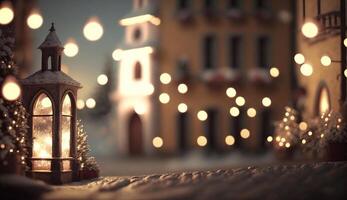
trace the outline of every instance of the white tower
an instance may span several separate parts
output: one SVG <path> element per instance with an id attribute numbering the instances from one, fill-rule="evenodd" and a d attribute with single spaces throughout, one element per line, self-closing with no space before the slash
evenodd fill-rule
<path id="1" fill-rule="evenodd" d="M 155 126 L 156 118 L 155 103 L 153 95 L 155 86 L 156 63 L 153 54 L 155 53 L 157 44 L 158 27 L 160 24 L 160 20 L 156 15 L 156 10 L 157 4 L 155 0 L 134 0 L 132 11 L 121 20 L 120 24 L 125 27 L 125 36 L 124 41 L 120 46 L 120 48 L 115 51 L 113 56 L 119 60 L 118 81 L 116 94 L 117 104 L 117 131 L 116 129 L 118 153 L 125 155 L 149 154 L 153 151 L 152 143 L 152 139 L 156 129 Z"/>

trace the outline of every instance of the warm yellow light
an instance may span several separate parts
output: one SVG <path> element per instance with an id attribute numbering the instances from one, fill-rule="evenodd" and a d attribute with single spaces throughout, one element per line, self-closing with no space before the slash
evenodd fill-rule
<path id="1" fill-rule="evenodd" d="M 273 66 L 270 70 L 270 74 L 272 78 L 273 76 L 275 78 L 279 76 L 280 72 L 278 68 L 274 67 Z"/>
<path id="2" fill-rule="evenodd" d="M 2 94 L 5 99 L 11 101 L 17 100 L 21 94 L 21 89 L 15 78 L 11 76 L 8 76 L 5 80 L 2 86 Z"/>
<path id="3" fill-rule="evenodd" d="M 240 96 L 239 96 L 235 99 L 235 103 L 239 106 L 241 106 L 245 105 L 246 102 L 244 97 Z"/>
<path id="4" fill-rule="evenodd" d="M 300 71 L 302 74 L 302 75 L 307 76 L 311 76 L 313 72 L 313 68 L 312 65 L 306 63 L 302 65 L 301 64 Z"/>
<path id="5" fill-rule="evenodd" d="M 122 58 L 122 56 L 123 50 L 119 49 L 115 49 L 112 54 L 113 59 L 116 61 L 120 61 Z"/>
<path id="6" fill-rule="evenodd" d="M 306 140 L 304 139 L 303 138 L 301 142 L 303 143 L 301 144 L 306 144 Z"/>
<path id="7" fill-rule="evenodd" d="M 347 38 L 345 38 L 343 42 L 345 47 L 347 47 Z"/>
<path id="8" fill-rule="evenodd" d="M 270 98 L 268 97 L 264 97 L 262 100 L 262 104 L 264 107 L 268 107 L 271 106 L 272 102 Z"/>
<path id="9" fill-rule="evenodd" d="M 296 55 L 295 53 L 294 60 L 295 62 L 300 65 L 304 63 L 305 62 L 305 58 L 303 54 L 299 53 L 297 53 Z"/>
<path id="10" fill-rule="evenodd" d="M 33 29 L 37 29 L 41 27 L 43 23 L 43 19 L 41 15 L 37 12 L 33 12 L 27 19 L 27 24 L 29 27 L 29 28 Z"/>
<path id="11" fill-rule="evenodd" d="M 152 141 L 153 146 L 156 148 L 161 148 L 163 145 L 163 139 L 162 138 L 157 136 L 158 137 L 154 137 Z"/>
<path id="12" fill-rule="evenodd" d="M 281 139 L 281 142 L 285 142 L 286 140 L 283 136 Z"/>
<path id="13" fill-rule="evenodd" d="M 178 110 L 180 113 L 184 113 L 188 110 L 188 106 L 184 103 L 180 103 L 178 106 Z"/>
<path id="14" fill-rule="evenodd" d="M 308 126 L 306 122 L 300 122 L 299 125 L 299 129 L 303 131 L 307 130 Z"/>
<path id="15" fill-rule="evenodd" d="M 231 98 L 235 97 L 237 93 L 236 91 L 237 90 L 232 87 L 228 87 L 230 88 L 227 88 L 226 93 L 227 96 Z"/>
<path id="16" fill-rule="evenodd" d="M 323 115 L 324 113 L 328 113 L 330 110 L 331 105 L 330 104 L 329 92 L 327 92 L 329 91 L 325 88 L 324 87 L 320 93 L 319 100 L 319 114 Z M 328 121 L 328 118 L 326 118 L 326 121 Z"/>
<path id="17" fill-rule="evenodd" d="M 249 108 L 247 111 L 247 115 L 252 118 L 256 116 L 256 109 L 252 108 Z"/>
<path id="18" fill-rule="evenodd" d="M 78 99 L 76 103 L 76 105 L 77 109 L 81 110 L 85 107 L 85 103 L 84 100 L 80 99 Z"/>
<path id="19" fill-rule="evenodd" d="M 170 96 L 166 93 L 161 93 L 159 96 L 159 101 L 164 104 L 165 104 L 169 103 L 170 99 Z"/>
<path id="20" fill-rule="evenodd" d="M 77 55 L 79 51 L 78 45 L 76 43 L 73 39 L 69 39 L 67 43 L 64 46 L 64 54 L 69 57 L 73 57 Z"/>
<path id="21" fill-rule="evenodd" d="M 0 8 L 0 24 L 4 25 L 8 24 L 12 21 L 14 17 L 14 13 L 11 7 L 7 5 L 4 5 L 4 6 Z"/>
<path id="22" fill-rule="evenodd" d="M 247 129 L 242 129 L 240 132 L 240 136 L 245 139 L 249 138 L 250 136 L 250 131 Z"/>
<path id="23" fill-rule="evenodd" d="M 86 24 L 83 29 L 83 33 L 86 39 L 90 41 L 94 41 L 98 40 L 102 37 L 103 33 L 103 28 L 102 26 L 96 18 L 91 18 Z"/>
<path id="24" fill-rule="evenodd" d="M 234 145 L 235 141 L 234 137 L 231 135 L 229 135 L 225 137 L 225 143 L 229 146 L 230 146 Z"/>
<path id="25" fill-rule="evenodd" d="M 197 144 L 202 147 L 206 146 L 208 141 L 207 142 L 207 138 L 204 136 L 199 136 L 197 139 Z"/>
<path id="26" fill-rule="evenodd" d="M 239 116 L 240 111 L 239 110 L 237 107 L 231 107 L 229 111 L 229 112 L 231 116 L 235 117 Z"/>
<path id="27" fill-rule="evenodd" d="M 139 114 L 137 115 L 141 115 L 145 114 L 146 110 L 146 108 L 144 104 L 139 103 L 135 105 L 134 108 L 135 113 Z"/>
<path id="28" fill-rule="evenodd" d="M 311 22 L 308 22 L 304 23 L 301 29 L 302 32 L 305 37 L 309 38 L 313 38 L 317 36 L 318 34 L 318 30 L 319 32 L 317 25 L 315 23 Z"/>
<path id="29" fill-rule="evenodd" d="M 179 93 L 184 94 L 188 92 L 188 86 L 186 84 L 182 83 L 180 84 L 179 84 L 177 88 Z"/>
<path id="30" fill-rule="evenodd" d="M 291 146 L 290 143 L 287 142 L 285 145 L 286 148 L 289 148 Z"/>
<path id="31" fill-rule="evenodd" d="M 108 77 L 104 74 L 100 74 L 97 78 L 97 82 L 99 85 L 103 85 L 107 84 L 108 80 Z"/>
<path id="32" fill-rule="evenodd" d="M 320 60 L 322 65 L 325 66 L 329 66 L 331 63 L 332 62 L 330 57 L 326 55 L 322 56 Z"/>
<path id="33" fill-rule="evenodd" d="M 267 139 L 268 142 L 272 142 L 273 141 L 273 137 L 272 136 L 268 136 Z"/>
<path id="34" fill-rule="evenodd" d="M 275 140 L 278 142 L 280 142 L 281 139 L 280 136 L 276 136 Z"/>
<path id="35" fill-rule="evenodd" d="M 171 75 L 167 73 L 162 73 L 160 76 L 160 80 L 162 84 L 169 84 L 171 81 Z"/>
<path id="36" fill-rule="evenodd" d="M 125 26 L 127 26 L 141 23 L 148 22 L 152 23 L 152 24 L 157 26 L 160 25 L 161 21 L 159 18 L 154 16 L 150 14 L 146 14 L 142 15 L 133 17 L 127 18 L 120 20 L 120 25 Z"/>
<path id="37" fill-rule="evenodd" d="M 282 147 L 283 146 L 283 142 L 279 142 L 279 146 Z"/>
<path id="38" fill-rule="evenodd" d="M 309 131 L 308 134 L 310 137 L 312 135 L 312 131 Z"/>
<path id="39" fill-rule="evenodd" d="M 206 111 L 202 110 L 200 110 L 199 112 L 198 110 L 197 117 L 200 121 L 205 121 L 208 117 L 208 115 Z"/>
<path id="40" fill-rule="evenodd" d="M 51 101 L 48 97 L 44 97 L 41 102 L 42 107 L 45 108 L 50 108 L 52 105 Z"/>
<path id="41" fill-rule="evenodd" d="M 96 101 L 92 98 L 88 98 L 86 101 L 86 107 L 90 109 L 94 108 L 96 105 Z"/>

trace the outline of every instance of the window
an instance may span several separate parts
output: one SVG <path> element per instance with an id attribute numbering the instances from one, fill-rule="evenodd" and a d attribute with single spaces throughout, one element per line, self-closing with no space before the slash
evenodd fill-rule
<path id="1" fill-rule="evenodd" d="M 32 124 L 33 150 L 32 154 L 33 158 L 52 158 L 52 135 L 53 115 L 52 102 L 46 94 L 42 93 L 37 98 L 34 104 L 33 109 Z M 32 169 L 36 171 L 49 171 L 51 168 L 51 162 L 48 160 L 33 160 L 33 164 Z"/>
<path id="2" fill-rule="evenodd" d="M 233 69 L 237 69 L 240 67 L 241 53 L 241 36 L 231 36 L 229 40 L 229 66 Z"/>
<path id="3" fill-rule="evenodd" d="M 206 70 L 214 68 L 214 64 L 215 42 L 215 38 L 213 35 L 209 35 L 205 37 L 203 41 L 203 53 L 204 69 Z"/>
<path id="4" fill-rule="evenodd" d="M 62 128 L 61 133 L 62 133 L 62 137 L 61 142 L 62 140 L 61 149 L 61 154 L 62 158 L 69 158 L 70 156 L 70 151 L 71 141 L 70 143 L 71 135 L 71 121 L 72 117 L 71 100 L 70 96 L 67 94 L 66 94 L 63 101 L 62 108 L 62 120 L 61 124 Z M 70 165 L 70 161 L 66 160 L 67 161 L 63 161 L 63 170 L 69 170 L 71 169 Z"/>
<path id="5" fill-rule="evenodd" d="M 142 67 L 140 63 L 141 62 L 136 62 L 135 66 L 134 67 L 134 79 L 137 80 L 141 79 L 142 77 Z"/>
<path id="6" fill-rule="evenodd" d="M 177 118 L 177 141 L 178 145 L 177 145 L 180 152 L 184 153 L 187 149 L 188 128 L 188 113 L 186 112 L 184 113 L 178 113 Z"/>
<path id="7" fill-rule="evenodd" d="M 258 67 L 263 68 L 268 68 L 269 66 L 269 60 L 268 62 L 269 56 L 269 38 L 266 36 L 262 36 L 258 38 L 257 42 L 257 46 L 258 62 Z"/>
<path id="8" fill-rule="evenodd" d="M 138 41 L 140 39 L 142 34 L 140 28 L 136 27 L 138 28 L 135 28 L 134 32 L 133 30 L 133 39 L 134 41 Z"/>
<path id="9" fill-rule="evenodd" d="M 186 10 L 190 8 L 190 0 L 177 0 L 177 10 Z"/>
<path id="10" fill-rule="evenodd" d="M 230 129 L 231 127 L 231 134 L 235 139 L 235 141 L 234 146 L 238 148 L 239 146 L 240 148 L 240 140 L 241 142 L 240 132 L 244 126 L 244 110 L 241 108 L 239 108 L 239 112 L 240 111 L 238 116 L 234 117 L 231 118 Z"/>
<path id="11" fill-rule="evenodd" d="M 218 146 L 217 145 L 217 137 L 218 139 L 217 132 L 217 115 L 218 113 L 216 109 L 208 109 L 207 111 L 208 117 L 206 122 L 204 122 L 206 136 L 207 136 L 208 143 L 207 144 L 208 150 L 215 151 L 213 150 L 217 150 Z"/>

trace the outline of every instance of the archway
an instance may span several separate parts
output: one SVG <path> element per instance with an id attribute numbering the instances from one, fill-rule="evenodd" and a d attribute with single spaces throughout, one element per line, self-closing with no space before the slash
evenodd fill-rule
<path id="1" fill-rule="evenodd" d="M 139 115 L 134 112 L 135 113 L 132 113 L 129 119 L 128 126 L 129 147 L 129 154 L 132 155 L 139 155 L 143 153 L 143 128 L 141 119 Z"/>

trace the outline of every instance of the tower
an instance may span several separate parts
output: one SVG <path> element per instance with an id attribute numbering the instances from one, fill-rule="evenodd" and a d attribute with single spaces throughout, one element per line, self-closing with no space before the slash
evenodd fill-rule
<path id="1" fill-rule="evenodd" d="M 125 30 L 125 37 L 123 42 L 118 50 L 119 55 L 119 63 L 117 91 L 117 106 L 116 110 L 118 122 L 117 131 L 118 152 L 122 154 L 138 155 L 151 153 L 152 146 L 151 142 L 155 127 L 156 122 L 155 105 L 156 101 L 153 101 L 153 97 L 155 82 L 156 61 L 154 56 L 156 49 L 158 30 L 158 26 L 161 20 L 155 16 L 157 3 L 155 0 L 134 0 L 132 11 L 120 21 L 120 25 L 124 26 Z"/>

